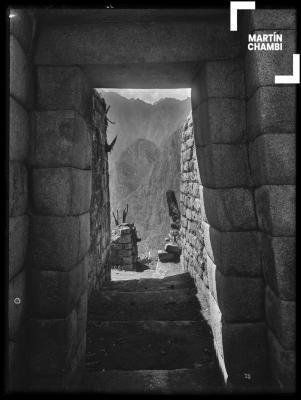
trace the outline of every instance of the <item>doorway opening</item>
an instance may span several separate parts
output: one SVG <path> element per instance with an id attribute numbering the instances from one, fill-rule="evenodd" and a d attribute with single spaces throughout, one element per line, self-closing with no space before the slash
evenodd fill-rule
<path id="1" fill-rule="evenodd" d="M 108 159 L 109 165 L 109 181 L 111 213 L 111 229 L 117 243 L 121 232 L 116 232 L 116 226 L 123 222 L 134 224 L 138 240 L 137 247 L 137 262 L 129 260 L 129 267 L 123 268 L 122 260 L 118 259 L 120 252 L 126 257 L 130 256 L 130 249 L 117 249 L 117 256 L 112 261 L 111 278 L 116 278 L 122 275 L 122 270 L 142 270 L 156 267 L 158 256 L 158 250 L 163 249 L 170 232 L 170 219 L 166 197 L 166 191 L 173 190 L 179 205 L 180 185 L 181 129 L 191 109 L 190 88 L 170 89 L 111 89 L 107 88 L 98 90 L 107 103 L 108 114 L 107 141 L 114 146 L 110 151 Z"/>

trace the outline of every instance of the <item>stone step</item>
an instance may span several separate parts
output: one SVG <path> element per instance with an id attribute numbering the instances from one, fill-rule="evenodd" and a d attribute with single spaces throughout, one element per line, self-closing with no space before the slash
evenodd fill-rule
<path id="1" fill-rule="evenodd" d="M 165 246 L 164 250 L 169 253 L 175 254 L 176 255 L 180 255 L 182 251 L 182 250 L 177 244 L 173 243 L 167 243 Z"/>
<path id="2" fill-rule="evenodd" d="M 161 262 L 170 262 L 179 260 L 179 256 L 173 253 L 170 253 L 164 250 L 158 250 L 158 257 Z"/>
<path id="3" fill-rule="evenodd" d="M 156 278 L 151 278 L 133 279 L 118 281 L 114 281 L 107 283 L 104 287 L 104 289 L 124 291 L 149 291 L 160 290 L 164 291 L 170 289 L 194 288 L 194 284 L 193 280 L 188 273 L 179 273 L 175 275 L 171 275 L 165 276 L 165 271 L 163 268 L 162 273 L 163 278 L 160 279 Z M 161 264 L 159 268 L 162 268 Z"/>
<path id="4" fill-rule="evenodd" d="M 88 321 L 87 328 L 87 360 L 86 367 L 95 370 L 132 370 L 193 368 L 205 365 L 209 367 L 216 363 L 213 341 L 210 329 L 205 321 L 105 321 L 101 322 L 95 321 Z"/>
<path id="5" fill-rule="evenodd" d="M 121 393 L 129 393 L 136 394 L 140 393 L 159 394 L 198 394 L 225 393 L 225 389 L 220 375 L 216 373 L 216 369 L 205 366 L 200 368 L 190 369 L 158 370 L 121 371 L 117 370 L 94 372 L 87 372 L 84 374 L 82 392 Z"/>
<path id="6" fill-rule="evenodd" d="M 88 309 L 89 311 L 89 319 L 93 319 L 98 321 L 109 320 L 119 321 L 159 320 L 201 320 L 200 305 L 195 295 L 196 291 L 195 288 L 186 288 L 182 289 L 171 289 L 155 291 L 149 291 L 131 292 L 127 291 L 123 292 L 114 290 L 96 291 L 92 292 L 89 301 Z"/>

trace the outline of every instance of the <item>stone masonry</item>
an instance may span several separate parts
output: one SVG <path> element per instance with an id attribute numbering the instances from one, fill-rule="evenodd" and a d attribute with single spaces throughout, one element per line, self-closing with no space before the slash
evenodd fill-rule
<path id="1" fill-rule="evenodd" d="M 26 326 L 28 318 L 28 295 L 26 286 L 28 269 L 27 257 L 29 228 L 29 167 L 28 162 L 29 142 L 31 127 L 30 115 L 33 108 L 33 95 L 34 91 L 32 58 L 33 18 L 25 11 L 11 9 L 10 13 L 18 16 L 10 19 L 10 71 L 9 102 L 9 226 L 9 241 L 8 304 L 8 364 L 7 368 L 8 374 L 8 389 L 19 389 L 25 374 L 27 360 L 26 351 L 27 347 L 26 334 Z"/>
<path id="2" fill-rule="evenodd" d="M 112 232 L 112 238 L 110 252 L 110 261 L 111 267 L 118 266 L 122 267 L 122 269 L 130 271 L 134 270 L 137 262 L 138 253 L 137 246 L 137 236 L 136 229 L 134 225 L 129 223 L 122 223 L 114 228 Z"/>
<path id="3" fill-rule="evenodd" d="M 108 167 L 108 154 L 105 149 L 106 142 L 107 138 L 106 133 L 107 127 L 106 112 L 106 105 L 104 99 L 94 90 L 93 101 L 93 123 L 92 146 L 92 190 L 90 218 L 91 234 L 91 245 L 90 250 L 91 260 L 88 273 L 89 289 L 89 293 L 94 289 L 100 289 L 105 281 L 110 279 L 109 257 L 111 228 L 110 227 L 110 201 L 109 190 Z"/>
<path id="4" fill-rule="evenodd" d="M 295 87 L 287 85 L 272 86 L 274 75 L 292 73 L 287 70 L 287 60 L 295 51 L 295 14 L 293 10 L 274 11 L 258 10 L 244 14 L 244 19 L 239 23 L 245 28 L 241 34 L 243 47 L 249 32 L 280 29 L 284 36 L 286 51 L 280 56 L 273 53 L 244 52 L 245 56 L 241 58 L 206 62 L 195 77 L 192 87 L 192 108 L 193 128 L 190 117 L 184 126 L 182 137 L 181 195 L 183 264 L 194 277 L 198 288 L 201 307 L 212 328 L 216 350 L 222 370 L 230 385 L 255 384 L 270 378 L 274 387 L 284 391 L 293 391 L 295 383 L 295 188 Z"/>
<path id="5" fill-rule="evenodd" d="M 191 87 L 192 114 L 183 126 L 181 157 L 181 223 L 182 261 L 185 268 L 194 277 L 201 309 L 212 329 L 216 354 L 224 377 L 230 387 L 251 387 L 271 379 L 276 391 L 293 392 L 295 388 L 295 183 L 296 85 L 274 85 L 274 75 L 291 75 L 292 56 L 296 51 L 296 11 L 261 9 L 239 12 L 238 32 L 229 32 L 228 10 L 146 10 L 79 10 L 11 10 L 10 27 L 9 225 L 8 360 L 9 389 L 67 390 L 77 383 L 82 370 L 86 344 L 87 298 L 91 288 L 101 289 L 104 281 L 109 278 L 110 212 L 106 142 L 106 106 L 93 87 Z M 283 52 L 247 52 L 247 33 L 283 33 Z M 132 269 L 136 255 L 132 250 L 131 226 L 123 226 L 124 232 L 120 237 L 132 252 L 126 263 Z"/>
<path id="6" fill-rule="evenodd" d="M 240 22 L 244 29 L 243 38 L 246 38 L 248 33 L 270 33 L 275 32 L 283 34 L 283 51 L 276 55 L 275 52 L 264 52 L 259 56 L 259 52 L 245 52 L 246 112 L 249 162 L 254 186 L 254 197 L 257 216 L 262 267 L 264 278 L 265 304 L 265 313 L 269 352 L 269 364 L 274 379 L 282 391 L 293 391 L 295 386 L 295 318 L 296 308 L 295 253 L 295 173 L 296 151 L 295 147 L 296 135 L 296 85 L 274 85 L 274 75 L 291 74 L 293 53 L 297 53 L 296 42 L 296 10 L 259 10 L 259 12 L 246 12 Z"/>

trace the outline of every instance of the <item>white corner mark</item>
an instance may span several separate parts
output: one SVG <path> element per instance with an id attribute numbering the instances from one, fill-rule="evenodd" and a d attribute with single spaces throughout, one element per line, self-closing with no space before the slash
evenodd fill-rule
<path id="1" fill-rule="evenodd" d="M 300 54 L 293 54 L 293 75 L 275 75 L 275 84 L 299 84 L 300 82 Z"/>
<path id="2" fill-rule="evenodd" d="M 230 31 L 237 31 L 237 11 L 240 10 L 254 10 L 256 7 L 256 2 L 254 1 L 230 1 Z"/>

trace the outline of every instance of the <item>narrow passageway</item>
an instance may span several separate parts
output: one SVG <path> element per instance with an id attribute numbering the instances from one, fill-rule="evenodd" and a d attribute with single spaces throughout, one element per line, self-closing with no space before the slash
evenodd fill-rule
<path id="1" fill-rule="evenodd" d="M 194 283 L 188 273 L 184 273 L 180 263 L 158 263 L 155 270 L 148 269 L 142 272 L 124 271 L 115 274 L 103 291 L 95 291 L 90 297 L 88 311 L 86 364 L 83 385 L 83 391 L 115 393 L 207 393 L 224 391 L 223 384 L 213 346 L 213 338 L 209 327 L 200 313 Z"/>

